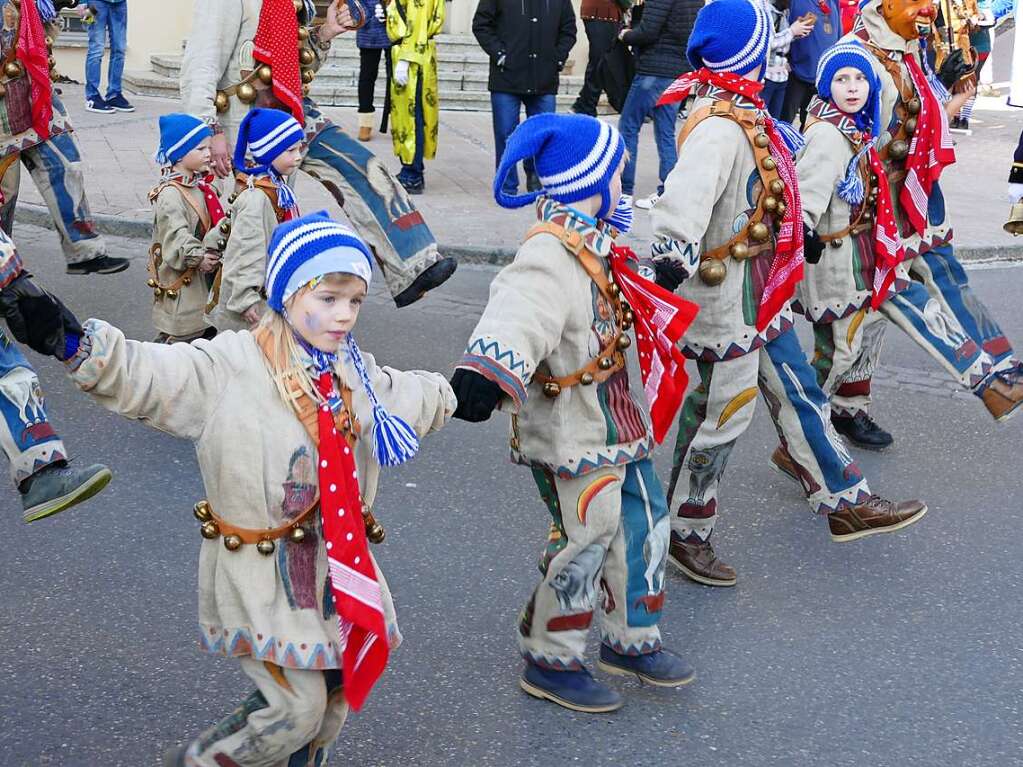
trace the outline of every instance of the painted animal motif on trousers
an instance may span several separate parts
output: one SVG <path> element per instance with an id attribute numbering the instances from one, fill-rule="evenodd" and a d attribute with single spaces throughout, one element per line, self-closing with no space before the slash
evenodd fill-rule
<path id="1" fill-rule="evenodd" d="M 644 542 L 643 551 L 644 559 L 647 565 L 644 574 L 649 594 L 654 595 L 659 594 L 663 589 L 664 578 L 670 532 L 670 518 L 666 516 L 660 519 L 648 534 Z"/>
<path id="2" fill-rule="evenodd" d="M 853 460 L 844 443 L 831 424 L 830 417 L 830 408 L 826 398 L 823 405 L 817 405 L 808 397 L 804 388 L 798 377 L 788 364 L 784 363 L 782 367 L 786 375 L 796 391 L 797 396 L 812 410 L 820 422 L 823 434 L 840 458 L 844 467 L 848 467 L 853 464 Z"/>
<path id="3" fill-rule="evenodd" d="M 31 369 L 19 366 L 12 369 L 0 379 L 0 393 L 17 409 L 19 418 L 26 428 L 45 420 L 42 391 L 36 375 Z"/>
<path id="4" fill-rule="evenodd" d="M 556 594 L 561 610 L 565 612 L 574 612 L 590 609 L 593 604 L 597 582 L 607 551 L 600 545 L 595 543 L 587 546 L 553 576 L 549 584 Z"/>
<path id="5" fill-rule="evenodd" d="M 692 449 L 688 461 L 688 466 L 690 473 L 690 496 L 686 503 L 690 505 L 701 506 L 705 505 L 705 494 L 712 484 L 720 480 L 735 442 L 733 441 L 705 449 Z"/>
<path id="6" fill-rule="evenodd" d="M 873 378 L 884 342 L 887 322 L 873 322 L 865 327 L 862 331 L 860 352 L 852 366 L 840 378 L 838 383 L 858 382 Z"/>

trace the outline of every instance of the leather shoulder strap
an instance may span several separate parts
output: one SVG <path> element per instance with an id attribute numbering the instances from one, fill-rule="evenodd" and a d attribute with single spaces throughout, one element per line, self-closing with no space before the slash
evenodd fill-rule
<path id="1" fill-rule="evenodd" d="M 717 100 L 711 104 L 703 106 L 687 117 L 677 139 L 677 150 L 680 150 L 684 142 L 699 123 L 708 118 L 717 116 L 728 118 L 739 124 L 749 136 L 753 132 L 756 120 L 756 116 L 754 110 L 737 107 L 733 101 L 727 100 Z"/>
<path id="2" fill-rule="evenodd" d="M 253 186 L 263 191 L 266 195 L 274 210 L 278 223 L 282 223 L 286 220 L 287 214 L 279 205 L 277 199 L 277 188 L 268 178 L 259 178 L 253 181 Z M 249 175 L 240 172 L 236 174 L 236 192 L 242 191 L 248 187 Z"/>
<path id="3" fill-rule="evenodd" d="M 176 181 L 171 181 L 170 184 L 174 186 L 179 192 L 185 201 L 197 215 L 204 234 L 209 231 L 211 225 L 211 221 L 209 213 L 205 206 L 197 203 L 190 192 L 190 188 Z"/>

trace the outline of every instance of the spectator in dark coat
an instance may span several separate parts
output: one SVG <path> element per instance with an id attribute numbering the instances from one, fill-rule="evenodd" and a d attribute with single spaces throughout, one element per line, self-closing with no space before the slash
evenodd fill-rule
<path id="1" fill-rule="evenodd" d="M 576 19 L 570 0 L 480 0 L 472 24 L 474 36 L 491 59 L 488 86 L 490 90 L 496 153 L 495 168 L 500 164 L 507 138 L 519 123 L 521 109 L 525 106 L 526 116 L 555 111 L 560 73 L 576 40 Z M 513 169 L 507 176 L 504 192 L 510 196 L 518 191 L 518 173 Z M 541 186 L 528 160 L 525 164 L 528 191 L 534 191 Z"/>
<path id="2" fill-rule="evenodd" d="M 386 54 L 392 44 L 387 34 L 384 23 L 380 18 L 384 16 L 381 3 L 377 1 L 365 25 L 356 32 L 356 42 L 360 55 L 360 63 L 358 79 L 358 113 L 359 127 L 358 140 L 369 141 L 372 136 L 373 125 L 375 84 L 378 78 L 380 61 L 384 59 L 387 77 L 385 94 L 390 86 L 391 70 L 390 56 Z"/>
<path id="3" fill-rule="evenodd" d="M 583 85 L 571 111 L 596 117 L 596 107 L 602 91 L 602 86 L 598 79 L 598 70 L 601 60 L 613 44 L 621 26 L 622 12 L 618 0 L 582 0 L 580 12 L 589 46 L 588 58 Z"/>
<path id="4" fill-rule="evenodd" d="M 631 29 L 623 29 L 619 36 L 622 41 L 633 47 L 637 54 L 636 75 L 625 101 L 619 121 L 619 130 L 625 141 L 629 155 L 622 179 L 623 193 L 631 198 L 634 193 L 635 172 L 638 153 L 638 135 L 647 117 L 652 115 L 659 158 L 659 184 L 656 193 L 637 201 L 635 206 L 646 209 L 655 204 L 663 190 L 663 182 L 676 163 L 675 125 L 680 104 L 655 106 L 663 91 L 680 75 L 693 70 L 684 53 L 698 12 L 704 5 L 703 0 L 645 0 L 637 26 Z"/>
<path id="5" fill-rule="evenodd" d="M 815 86 L 817 65 L 822 53 L 836 43 L 842 35 L 841 14 L 838 0 L 790 0 L 789 19 L 794 21 L 809 12 L 816 14 L 816 22 L 808 35 L 792 41 L 789 54 L 791 68 L 782 115 L 784 120 L 792 123 L 798 114 L 800 127 L 805 121 L 807 107 L 811 98 L 817 92 Z"/>

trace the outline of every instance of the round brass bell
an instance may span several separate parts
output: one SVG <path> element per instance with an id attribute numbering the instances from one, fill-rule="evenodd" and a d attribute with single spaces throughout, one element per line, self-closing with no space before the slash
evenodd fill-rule
<path id="1" fill-rule="evenodd" d="M 888 156 L 893 159 L 898 160 L 904 159 L 908 155 L 909 149 L 908 142 L 901 140 L 895 140 L 890 143 L 888 147 Z"/>
<path id="2" fill-rule="evenodd" d="M 229 98 L 224 91 L 218 91 L 215 96 L 214 103 L 217 112 L 225 112 L 229 107 Z"/>
<path id="3" fill-rule="evenodd" d="M 724 263 L 717 259 L 709 258 L 701 262 L 698 270 L 701 280 L 706 284 L 710 286 L 715 286 L 720 284 L 724 281 L 727 274 L 727 268 Z"/>
<path id="4" fill-rule="evenodd" d="M 785 187 L 783 182 L 779 178 L 771 181 L 769 186 L 770 192 L 774 195 L 781 195 L 783 192 Z"/>
<path id="5" fill-rule="evenodd" d="M 612 282 L 609 284 L 608 291 L 611 296 L 616 298 L 621 295 L 621 290 L 619 286 Z"/>
<path id="6" fill-rule="evenodd" d="M 219 528 L 215 522 L 211 521 L 206 521 L 201 525 L 200 532 L 202 537 L 208 540 L 213 540 L 219 536 Z"/>
<path id="7" fill-rule="evenodd" d="M 843 246 L 843 238 L 838 238 L 830 241 L 831 247 L 837 249 Z"/>
<path id="8" fill-rule="evenodd" d="M 315 74 L 313 70 L 306 68 L 301 71 L 301 76 L 302 82 L 307 84 L 312 82 L 315 78 Z"/>
<path id="9" fill-rule="evenodd" d="M 55 58 L 52 55 L 48 57 L 48 68 L 52 70 L 52 69 L 56 68 L 57 63 Z"/>
<path id="10" fill-rule="evenodd" d="M 182 281 L 183 285 L 187 286 L 191 284 L 192 280 L 193 279 L 189 276 L 185 276 Z"/>
<path id="11" fill-rule="evenodd" d="M 264 538 L 257 542 L 256 547 L 259 553 L 265 556 L 269 556 L 273 554 L 276 548 L 276 543 L 272 540 Z"/>
<path id="12" fill-rule="evenodd" d="M 307 67 L 313 64 L 315 60 L 315 56 L 310 48 L 306 47 L 299 52 L 299 60 L 301 65 Z"/>
<path id="13" fill-rule="evenodd" d="M 778 201 L 776 197 L 772 196 L 766 196 L 763 202 L 763 206 L 765 210 L 769 212 L 773 212 L 777 209 L 778 205 Z"/>
<path id="14" fill-rule="evenodd" d="M 304 528 L 298 526 L 291 529 L 289 533 L 289 538 L 292 543 L 299 544 L 305 541 L 306 536 L 306 532 Z"/>
<path id="15" fill-rule="evenodd" d="M 766 242 L 770 236 L 770 232 L 767 226 L 761 222 L 757 222 L 751 226 L 749 231 L 751 239 L 752 239 L 756 242 Z"/>
<path id="16" fill-rule="evenodd" d="M 175 299 L 178 297 L 178 293 L 176 290 L 168 289 L 166 292 L 166 297 L 170 299 Z"/>
<path id="17" fill-rule="evenodd" d="M 602 370 L 608 370 L 613 367 L 614 363 L 612 359 L 608 357 L 601 357 L 598 362 L 598 367 Z"/>
<path id="18" fill-rule="evenodd" d="M 305 97 L 309 96 L 310 92 L 310 86 L 308 83 L 304 84 L 303 83 L 302 90 L 303 96 Z"/>
<path id="19" fill-rule="evenodd" d="M 916 117 L 911 117 L 905 121 L 904 125 L 906 132 L 910 135 L 914 134 L 917 128 L 918 123 Z"/>
<path id="20" fill-rule="evenodd" d="M 239 549 L 242 545 L 242 540 L 238 535 L 232 534 L 224 537 L 224 545 L 227 550 L 232 551 Z"/>
<path id="21" fill-rule="evenodd" d="M 238 86 L 237 93 L 239 100 L 248 104 L 254 102 L 257 94 L 255 88 L 249 83 L 243 83 Z"/>
<path id="22" fill-rule="evenodd" d="M 45 36 L 44 41 L 45 45 L 49 48 L 52 48 L 54 42 L 53 38 L 49 36 Z"/>
<path id="23" fill-rule="evenodd" d="M 300 41 L 304 41 L 308 39 L 309 35 L 309 31 L 306 27 L 300 26 L 298 30 L 298 37 Z"/>
<path id="24" fill-rule="evenodd" d="M 580 375 L 580 383 L 585 386 L 593 385 L 594 380 L 593 373 L 585 372 Z"/>
<path id="25" fill-rule="evenodd" d="M 631 337 L 623 333 L 617 340 L 616 345 L 619 350 L 626 350 L 631 346 L 632 342 Z"/>
<path id="26" fill-rule="evenodd" d="M 226 220 L 222 220 L 219 226 L 219 231 L 225 235 L 229 234 L 231 230 L 231 225 L 229 221 L 225 219 Z"/>
<path id="27" fill-rule="evenodd" d="M 629 326 L 633 325 L 635 320 L 634 313 L 630 310 L 626 310 L 623 314 L 622 322 L 624 326 Z"/>
<path id="28" fill-rule="evenodd" d="M 156 279 L 152 278 L 151 278 L 147 280 L 147 286 L 151 288 L 154 288 L 158 286 L 158 283 Z"/>
<path id="29" fill-rule="evenodd" d="M 224 250 L 226 248 L 227 242 L 225 238 L 219 238 L 216 243 L 216 247 L 220 250 Z"/>
<path id="30" fill-rule="evenodd" d="M 256 70 L 257 76 L 261 82 L 268 85 L 271 84 L 273 79 L 272 70 L 270 66 L 262 63 Z"/>
<path id="31" fill-rule="evenodd" d="M 783 203 L 779 203 L 777 208 L 775 212 L 779 220 L 783 217 L 787 209 Z"/>
<path id="32" fill-rule="evenodd" d="M 162 288 L 158 287 L 154 289 L 154 297 L 158 299 L 162 298 L 164 294 L 164 290 Z"/>
<path id="33" fill-rule="evenodd" d="M 208 502 L 204 500 L 198 502 L 194 505 L 193 512 L 195 516 L 199 521 L 204 522 L 211 520 L 212 516 L 212 511 Z"/>
<path id="34" fill-rule="evenodd" d="M 910 114 L 915 115 L 919 113 L 921 109 L 921 103 L 918 97 L 914 97 L 909 100 L 906 105 L 907 110 Z"/>
<path id="35" fill-rule="evenodd" d="M 550 381 L 543 384 L 543 394 L 549 398 L 555 398 L 561 394 L 561 386 L 556 382 Z"/>
<path id="36" fill-rule="evenodd" d="M 745 260 L 751 255 L 747 244 L 741 242 L 737 242 L 730 246 L 729 251 L 731 256 L 737 260 Z"/>
<path id="37" fill-rule="evenodd" d="M 764 133 L 758 133 L 754 138 L 754 143 L 756 147 L 761 148 L 767 148 L 770 142 L 769 137 Z"/>
<path id="38" fill-rule="evenodd" d="M 777 166 L 775 161 L 770 157 L 765 157 L 762 163 L 762 167 L 766 170 L 771 171 L 775 170 Z"/>
<path id="39" fill-rule="evenodd" d="M 22 66 L 15 60 L 14 60 L 7 63 L 4 67 L 4 73 L 8 78 L 13 79 L 19 77 L 23 71 Z"/>
<path id="40" fill-rule="evenodd" d="M 384 528 L 378 523 L 374 523 L 366 527 L 366 537 L 371 543 L 378 544 L 382 542 L 385 538 L 386 533 Z"/>

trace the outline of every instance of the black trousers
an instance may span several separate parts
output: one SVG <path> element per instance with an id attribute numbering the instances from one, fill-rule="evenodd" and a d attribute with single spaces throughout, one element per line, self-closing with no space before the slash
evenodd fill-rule
<path id="1" fill-rule="evenodd" d="M 588 60 L 582 87 L 573 107 L 574 111 L 595 116 L 597 105 L 602 89 L 597 77 L 599 64 L 602 58 L 610 48 L 616 38 L 621 25 L 615 22 L 596 20 L 584 20 L 584 26 L 589 46 Z"/>
<path id="2" fill-rule="evenodd" d="M 799 120 L 794 126 L 801 129 L 806 120 L 807 108 L 812 97 L 816 92 L 816 86 L 812 83 L 807 83 L 790 74 L 786 89 L 784 104 L 782 111 L 782 119 L 788 122 L 793 122 L 798 112 Z"/>
<path id="3" fill-rule="evenodd" d="M 375 86 L 379 73 L 379 65 L 382 56 L 384 58 L 387 83 L 388 88 L 391 77 L 391 61 L 388 49 L 372 48 L 361 48 L 360 53 L 360 62 L 358 82 L 358 99 L 359 103 L 358 112 L 362 114 L 366 114 L 375 112 L 374 102 Z"/>

